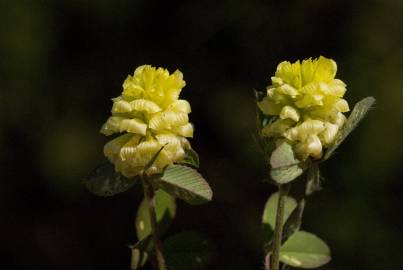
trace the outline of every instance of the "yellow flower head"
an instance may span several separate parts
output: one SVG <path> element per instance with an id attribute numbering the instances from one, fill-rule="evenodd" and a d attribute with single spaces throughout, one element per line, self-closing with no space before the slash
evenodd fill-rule
<path id="1" fill-rule="evenodd" d="M 349 111 L 349 107 L 347 101 L 343 99 L 346 89 L 346 85 L 340 80 L 335 78 L 337 67 L 335 61 L 322 56 L 316 59 L 309 59 L 292 63 L 285 61 L 280 63 L 277 67 L 275 76 L 271 77 L 272 84 L 267 87 L 267 95 L 258 105 L 264 114 L 275 116 L 274 121 L 269 123 L 263 128 L 262 133 L 265 136 L 274 138 L 279 141 L 286 140 L 294 145 L 294 150 L 300 159 L 304 160 L 309 157 L 320 158 L 322 154 L 322 149 L 331 145 L 340 129 L 343 125 L 346 119 L 343 113 Z"/>
<path id="2" fill-rule="evenodd" d="M 122 95 L 113 99 L 112 115 L 102 127 L 101 132 L 106 135 L 117 133 L 125 133 L 105 144 L 104 153 L 111 162 L 115 164 L 115 169 L 127 177 L 132 177 L 141 173 L 145 166 L 160 149 L 164 146 L 154 163 L 146 172 L 149 175 L 161 172 L 165 166 L 182 160 L 185 154 L 185 150 L 191 147 L 186 137 L 193 137 L 193 127 L 188 120 L 188 115 L 191 111 L 190 104 L 185 100 L 178 99 L 182 89 L 186 84 L 183 78 L 183 74 L 178 70 L 171 74 L 165 69 L 153 67 L 149 65 L 144 65 L 137 68 L 132 76 L 128 76 L 124 82 Z"/>

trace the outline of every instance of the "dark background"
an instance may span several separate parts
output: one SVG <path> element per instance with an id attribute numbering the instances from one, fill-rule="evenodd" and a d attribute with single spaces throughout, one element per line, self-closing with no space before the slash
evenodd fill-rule
<path id="1" fill-rule="evenodd" d="M 190 229 L 202 231 L 215 240 L 219 254 L 210 269 L 262 269 L 260 222 L 264 203 L 275 188 L 261 181 L 265 175 L 265 167 L 252 138 L 254 119 L 253 89 L 264 89 L 279 62 L 323 55 L 335 59 L 339 68 L 338 77 L 348 84 L 347 99 L 351 105 L 370 94 L 377 99 L 376 107 L 322 169 L 325 179 L 323 191 L 314 195 L 308 202 L 303 227 L 325 239 L 332 249 L 333 260 L 322 269 L 342 270 L 349 269 L 403 269 L 402 231 L 403 91 L 403 0 L 359 1 L 330 1 L 316 0 L 294 1 L 135 1 L 113 0 L 8 1 L 0 0 L 0 144 L 1 176 L 0 187 L 0 241 L 1 269 L 128 269 L 130 255 L 127 245 L 136 241 L 133 222 L 141 195 L 139 187 L 113 198 L 98 198 L 88 193 L 82 184 L 83 177 L 94 167 L 103 161 L 102 146 L 108 139 L 99 133 L 99 129 L 110 113 L 111 98 L 120 94 L 122 81 L 139 65 L 146 64 L 181 70 L 187 83 L 181 95 L 191 103 L 193 111 L 190 117 L 196 128 L 192 146 L 200 153 L 201 171 L 215 191 L 214 203 L 192 208 L 179 201 L 177 218 L 170 233 Z"/>

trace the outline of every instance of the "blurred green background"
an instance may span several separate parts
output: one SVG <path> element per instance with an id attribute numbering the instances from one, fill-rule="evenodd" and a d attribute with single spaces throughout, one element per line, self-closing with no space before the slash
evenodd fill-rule
<path id="1" fill-rule="evenodd" d="M 215 240 L 219 254 L 210 269 L 262 269 L 263 258 L 261 248 L 261 215 L 265 201 L 275 188 L 261 181 L 265 176 L 264 164 L 252 138 L 254 119 L 253 89 L 264 89 L 279 62 L 323 55 L 335 59 L 339 68 L 338 77 L 348 84 L 347 98 L 351 105 L 370 94 L 377 99 L 376 107 L 342 146 L 335 156 L 323 166 L 324 190 L 314 195 L 308 202 L 303 228 L 316 233 L 331 245 L 333 260 L 324 269 L 334 270 L 357 269 L 373 270 L 386 269 L 403 269 L 402 232 L 403 120 L 403 0 L 353 1 L 308 0 L 302 1 L 153 1 L 106 0 L 10 1 L 0 0 L 0 150 L 1 173 L 0 190 L 0 253 L 4 269 L 128 269 L 130 254 L 127 245 L 135 242 L 134 218 L 141 195 L 139 187 L 113 198 L 98 198 L 88 193 L 81 182 L 89 171 L 104 160 L 102 148 L 107 139 L 99 133 L 99 129 L 108 116 L 112 104 L 110 98 L 120 95 L 122 80 L 139 65 L 148 64 L 182 70 L 187 84 L 181 95 L 192 103 L 191 119 L 196 128 L 193 146 L 200 154 L 202 171 L 215 192 L 214 202 L 197 208 L 179 203 L 178 216 L 170 233 L 190 229 L 202 231 Z"/>

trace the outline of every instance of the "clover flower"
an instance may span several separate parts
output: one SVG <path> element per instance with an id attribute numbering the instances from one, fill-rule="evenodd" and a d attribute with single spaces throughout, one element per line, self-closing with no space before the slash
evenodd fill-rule
<path id="1" fill-rule="evenodd" d="M 128 177 L 132 177 L 142 173 L 146 165 L 159 150 L 163 147 L 153 165 L 145 172 L 149 175 L 159 173 L 168 165 L 182 160 L 185 155 L 185 150 L 190 148 L 190 144 L 186 138 L 193 136 L 193 126 L 189 123 L 188 115 L 191 111 L 190 104 L 185 100 L 178 99 L 182 89 L 186 84 L 183 78 L 183 74 L 178 70 L 171 74 L 166 69 L 153 67 L 149 65 L 144 65 L 137 68 L 132 76 L 128 76 L 124 82 L 122 95 L 113 99 L 112 115 L 101 128 L 101 132 L 107 136 L 116 133 L 125 133 L 108 142 L 104 147 L 104 153 L 115 166 L 115 170 Z"/>
<path id="2" fill-rule="evenodd" d="M 275 117 L 263 128 L 262 135 L 273 138 L 278 142 L 285 140 L 292 144 L 299 159 L 305 160 L 309 157 L 320 158 L 323 152 L 323 148 L 329 147 L 334 141 L 340 129 L 343 125 L 346 119 L 343 113 L 349 111 L 349 106 L 347 102 L 343 97 L 346 91 L 346 85 L 340 80 L 335 78 L 337 67 L 336 62 L 322 56 L 312 60 L 311 58 L 293 63 L 286 61 L 280 63 L 277 67 L 275 76 L 271 77 L 272 84 L 267 87 L 267 95 L 258 105 L 264 114 Z"/>

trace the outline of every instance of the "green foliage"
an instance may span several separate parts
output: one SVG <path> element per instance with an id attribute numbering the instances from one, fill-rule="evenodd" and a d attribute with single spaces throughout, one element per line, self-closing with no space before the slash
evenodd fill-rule
<path id="1" fill-rule="evenodd" d="M 131 252 L 131 270 L 135 270 L 138 269 L 144 265 L 147 261 L 150 247 L 151 247 L 151 242 L 152 238 L 151 235 L 149 235 L 143 239 L 139 241 L 134 245 L 130 246 Z"/>
<path id="2" fill-rule="evenodd" d="M 176 212 L 176 206 L 175 199 L 167 193 L 162 190 L 157 190 L 155 193 L 155 206 L 156 216 L 161 236 L 167 229 L 172 222 L 175 216 Z M 143 199 L 138 208 L 135 223 L 136 230 L 138 239 L 142 240 L 151 234 L 151 225 L 150 221 L 149 210 L 146 199 Z"/>
<path id="3" fill-rule="evenodd" d="M 196 151 L 195 152 L 192 148 L 188 148 L 185 153 L 185 157 L 183 161 L 180 162 L 180 164 L 187 165 L 195 168 L 199 168 L 199 157 Z"/>
<path id="4" fill-rule="evenodd" d="M 262 217 L 264 244 L 267 246 L 270 242 L 275 227 L 275 223 L 277 211 L 278 200 L 279 196 L 278 192 L 271 195 L 267 201 L 263 213 L 263 217 Z M 287 219 L 293 211 L 297 206 L 296 200 L 291 197 L 287 196 L 285 198 L 283 225 Z"/>
<path id="5" fill-rule="evenodd" d="M 297 205 L 291 213 L 286 222 L 284 225 L 283 235 L 282 238 L 282 242 L 286 241 L 288 238 L 300 229 L 302 222 L 302 217 L 305 207 L 305 199 L 301 199 L 298 203 Z"/>
<path id="6" fill-rule="evenodd" d="M 103 164 L 93 170 L 85 180 L 85 184 L 88 190 L 95 195 L 100 196 L 106 197 L 115 195 L 123 192 L 129 189 L 136 181 L 136 179 L 129 179 L 125 177 L 121 174 L 115 171 L 114 166 L 108 162 L 108 163 Z"/>
<path id="7" fill-rule="evenodd" d="M 305 192 L 306 195 L 310 196 L 313 192 L 318 191 L 321 189 L 320 177 L 320 173 L 319 166 L 316 164 L 311 164 L 313 165 L 309 166 L 307 173 L 306 185 Z"/>
<path id="8" fill-rule="evenodd" d="M 211 201 L 212 197 L 212 191 L 209 185 L 203 177 L 195 170 L 186 166 L 178 165 L 169 165 L 164 171 L 162 175 L 158 178 L 154 179 L 154 183 L 161 188 L 173 196 L 181 199 L 192 205 L 197 205 L 205 203 Z"/>
<path id="9" fill-rule="evenodd" d="M 215 245 L 207 238 L 203 234 L 195 232 L 182 232 L 167 239 L 164 243 L 164 251 L 168 268 L 172 270 L 198 270 L 207 269 L 212 260 L 215 256 Z"/>
<path id="10" fill-rule="evenodd" d="M 360 121 L 364 118 L 375 102 L 375 98 L 371 97 L 368 97 L 355 104 L 354 108 L 346 122 L 343 127 L 340 131 L 338 136 L 332 146 L 328 149 L 323 158 L 324 160 L 328 159 L 350 133 L 356 128 Z"/>
<path id="11" fill-rule="evenodd" d="M 304 231 L 298 231 L 289 238 L 280 249 L 280 261 L 286 264 L 294 267 L 305 268 L 314 268 L 319 267 L 329 262 L 331 258 L 330 255 L 330 250 L 325 242 L 315 235 Z"/>
<path id="12" fill-rule="evenodd" d="M 294 180 L 303 173 L 302 169 L 299 165 L 299 160 L 295 158 L 294 152 L 291 145 L 286 142 L 284 142 L 276 148 L 272 153 L 270 159 L 270 163 L 271 167 L 270 174 L 271 178 L 278 184 L 284 184 L 290 182 Z"/>

